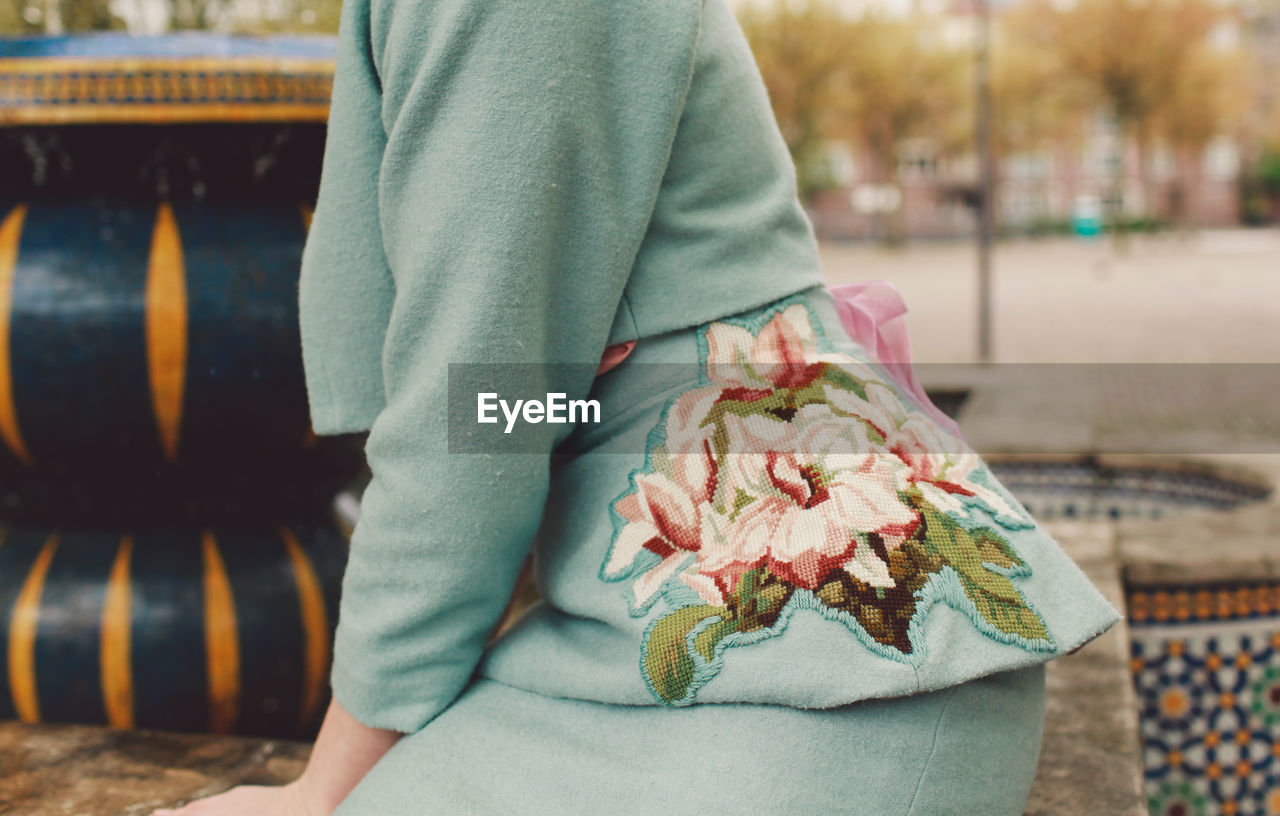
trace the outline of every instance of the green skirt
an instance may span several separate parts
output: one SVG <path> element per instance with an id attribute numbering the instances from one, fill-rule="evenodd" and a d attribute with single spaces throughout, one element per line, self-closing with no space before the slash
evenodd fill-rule
<path id="1" fill-rule="evenodd" d="M 764 704 L 707 703 L 684 707 L 632 706 L 550 697 L 478 677 L 461 697 L 422 730 L 402 739 L 373 769 L 336 812 L 336 816 L 381 816 L 555 814 L 688 814 L 738 816 L 745 814 L 844 814 L 860 816 L 1020 816 L 1035 774 L 1043 727 L 1044 664 L 984 676 L 940 690 L 896 698 L 868 700 L 828 709 L 804 709 Z"/>

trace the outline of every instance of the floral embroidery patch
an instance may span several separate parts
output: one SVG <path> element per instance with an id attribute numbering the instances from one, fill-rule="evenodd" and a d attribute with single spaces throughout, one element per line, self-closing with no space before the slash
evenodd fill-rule
<path id="1" fill-rule="evenodd" d="M 672 399 L 651 436 L 645 465 L 632 475 L 629 489 L 612 504 L 616 532 L 600 577 L 609 581 L 631 580 L 632 616 L 644 616 L 660 596 L 672 610 L 652 621 L 644 633 L 641 664 L 647 685 L 659 700 L 672 706 L 693 703 L 696 690 L 719 673 L 722 650 L 781 634 L 795 608 L 809 608 L 842 622 L 878 654 L 916 666 L 923 658 L 921 624 L 930 606 L 940 600 L 967 614 L 986 635 L 1033 650 L 1056 649 L 1044 622 L 1011 580 L 1030 573 L 1001 530 L 1034 525 L 1018 504 L 996 487 L 979 456 L 903 400 L 873 366 L 846 355 L 822 351 L 808 307 L 797 298 L 748 323 L 720 321 L 701 329 L 705 383 Z"/>

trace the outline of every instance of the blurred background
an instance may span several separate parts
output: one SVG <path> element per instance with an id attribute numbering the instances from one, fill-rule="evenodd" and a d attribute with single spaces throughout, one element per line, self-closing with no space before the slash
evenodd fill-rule
<path id="1" fill-rule="evenodd" d="M 982 52 L 988 50 L 992 108 L 988 115 L 998 182 L 996 219 L 1001 235 L 1043 235 L 1090 229 L 1094 218 L 1132 230 L 1274 224 L 1280 217 L 1280 19 L 1280 0 L 932 0 L 736 0 L 735 7 L 771 94 L 775 113 L 796 162 L 801 191 L 825 238 L 873 238 L 887 243 L 970 234 L 979 178 L 977 77 Z M 238 33 L 335 33 L 341 0 L 10 0 L 0 7 L 0 36 L 120 31 L 144 35 L 193 30 Z"/>
<path id="2" fill-rule="evenodd" d="M 117 30 L 143 35 L 195 30 L 250 34 L 281 33 L 336 33 L 342 0 L 7 0 L 0 8 L 0 34 L 16 35 L 76 33 Z"/>
<path id="3" fill-rule="evenodd" d="M 994 210 L 1001 235 L 1044 235 L 1089 230 L 1102 208 L 1110 224 L 1138 232 L 1180 227 L 1273 224 L 1280 192 L 1280 97 L 1274 77 L 1280 55 L 1280 4 L 1258 0 L 1171 0 L 1165 3 L 1130 0 L 1004 0 L 985 6 L 974 0 L 923 0 L 919 2 L 767 4 L 741 7 L 741 16 L 770 89 L 779 121 L 797 161 L 802 188 L 815 208 L 821 232 L 830 237 L 871 237 L 890 242 L 913 238 L 958 236 L 972 232 L 971 208 L 980 171 L 975 136 L 979 112 L 975 73 L 989 32 L 990 129 L 998 186 Z"/>
<path id="4" fill-rule="evenodd" d="M 940 362 L 1176 362 L 1271 361 L 1280 345 L 1280 274 L 1280 144 L 1280 0 L 737 0 L 733 5 L 758 61 L 784 136 L 796 162 L 800 191 L 824 246 L 824 261 L 832 281 L 882 278 L 894 281 L 908 298 L 918 359 Z M 29 35 L 111 30 L 148 34 L 195 30 L 249 34 L 333 34 L 338 24 L 340 0 L 8 0 L 0 6 L 0 34 Z M 990 202 L 989 232 L 1010 251 L 983 261 L 965 247 L 981 235 L 983 201 Z M 1050 296 L 1056 308 L 1037 309 Z"/>
<path id="5" fill-rule="evenodd" d="M 894 243 L 915 239 L 961 237 L 972 233 L 980 179 L 979 114 L 988 119 L 998 189 L 994 209 L 1000 235 L 1051 235 L 1111 226 L 1144 233 L 1176 228 L 1275 225 L 1280 211 L 1280 0 L 848 0 L 736 0 L 734 5 L 761 68 L 780 126 L 797 165 L 800 188 L 824 239 L 862 238 Z M 9 0 L 0 7 L 0 35 L 24 35 L 116 30 L 142 35 L 194 30 L 249 34 L 333 34 L 337 29 L 341 0 Z M 981 111 L 978 68 L 988 61 L 991 111 Z"/>

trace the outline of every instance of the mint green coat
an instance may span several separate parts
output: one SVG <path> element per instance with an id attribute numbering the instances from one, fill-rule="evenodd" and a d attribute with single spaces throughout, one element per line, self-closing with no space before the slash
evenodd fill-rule
<path id="1" fill-rule="evenodd" d="M 1119 616 L 973 453 L 939 431 L 843 331 L 822 281 L 814 232 L 796 196 L 795 173 L 744 36 L 723 0 L 573 3 L 553 0 L 345 0 L 321 188 L 303 259 L 300 300 L 303 353 L 313 424 L 318 434 L 367 430 L 371 473 L 345 574 L 331 679 L 336 699 L 364 724 L 411 733 L 350 798 L 342 813 L 417 813 L 434 796 L 445 812 L 555 812 L 591 778 L 615 780 L 616 794 L 597 791 L 588 812 L 650 812 L 701 778 L 709 796 L 741 755 L 733 746 L 700 766 L 679 735 L 706 730 L 758 746 L 785 781 L 772 786 L 782 809 L 805 789 L 838 798 L 876 779 L 885 789 L 856 812 L 939 813 L 934 789 L 962 813 L 1017 813 L 1034 769 L 1045 662 L 1104 632 Z M 525 425 L 514 435 L 474 421 L 475 392 L 494 383 L 601 404 L 600 422 Z M 544 600 L 489 651 L 484 646 L 531 547 Z M 504 774 L 510 762 L 550 749 L 565 761 L 532 774 Z M 617 370 L 594 376 L 605 347 L 635 339 L 637 348 Z M 935 756 L 936 745 L 985 744 L 982 762 Z M 866 771 L 833 787 L 819 769 L 854 764 Z M 721 802 L 767 803 L 756 786 L 741 785 Z M 657 760 L 693 776 L 653 775 Z M 815 728 L 831 742 L 799 749 Z M 924 759 L 906 764 L 890 744 Z"/>

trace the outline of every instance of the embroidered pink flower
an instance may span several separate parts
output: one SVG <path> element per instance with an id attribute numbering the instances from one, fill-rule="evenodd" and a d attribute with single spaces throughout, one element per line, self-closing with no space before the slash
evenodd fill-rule
<path id="1" fill-rule="evenodd" d="M 708 376 L 716 382 L 748 389 L 798 388 L 807 385 L 823 374 L 830 362 L 855 363 L 852 358 L 819 353 L 817 339 L 807 309 L 799 304 L 779 312 L 755 335 L 745 328 L 725 323 L 713 323 L 706 332 L 708 350 L 706 364 Z"/>
<path id="2" fill-rule="evenodd" d="M 724 418 L 730 452 L 724 456 L 720 477 L 728 492 L 708 528 L 716 533 L 714 544 L 704 543 L 697 565 L 700 572 L 712 576 L 721 592 L 733 592 L 738 575 L 763 563 L 777 576 L 803 588 L 814 589 L 835 569 L 842 569 L 873 586 L 893 586 L 887 566 L 869 545 L 868 534 L 880 534 L 886 542 L 900 541 L 918 522 L 918 514 L 902 498 L 908 468 L 897 457 L 876 452 L 864 424 L 833 412 L 828 405 L 810 404 L 799 409 L 789 423 L 757 416 Z"/>
<path id="3" fill-rule="evenodd" d="M 634 586 L 637 605 L 646 604 L 686 560 L 691 553 L 696 553 L 702 542 L 701 518 L 702 510 L 692 499 L 693 491 L 663 473 L 651 473 L 637 476 L 634 481 L 635 490 L 615 503 L 615 511 L 627 521 L 615 541 L 607 570 L 614 571 L 625 569 L 645 550 L 661 558 L 657 565 L 647 570 L 636 579 Z"/>
<path id="4" fill-rule="evenodd" d="M 964 516 L 970 515 L 969 506 L 961 499 L 969 497 L 978 499 L 984 507 L 1003 517 L 1029 523 L 1029 519 L 1021 508 L 1016 508 L 995 491 L 970 479 L 983 464 L 977 453 L 961 445 L 956 438 L 947 433 L 921 414 L 912 413 L 888 435 L 885 447 L 910 467 L 909 481 L 938 509 Z"/>
<path id="5" fill-rule="evenodd" d="M 635 490 L 621 498 L 614 507 L 627 523 L 620 531 L 606 571 L 623 571 L 643 549 L 661 558 L 659 563 L 635 580 L 636 604 L 645 605 L 675 575 L 709 604 L 723 604 L 743 574 L 762 566 L 793 586 L 813 590 L 839 568 L 872 587 L 895 587 L 887 563 L 871 544 L 874 534 L 886 555 L 909 538 L 920 524 L 920 514 L 905 498 L 912 487 L 937 508 L 963 515 L 970 511 L 962 498 L 978 499 L 986 508 L 1010 518 L 1023 517 L 996 492 L 969 479 L 981 460 L 921 413 L 909 409 L 886 383 L 863 381 L 865 398 L 843 388 L 824 386 L 824 401 L 802 405 L 788 420 L 771 413 L 726 414 L 719 419 L 723 451 L 714 450 L 717 423 L 707 421 L 714 407 L 725 398 L 742 401 L 741 388 L 711 386 L 686 392 L 671 405 L 667 416 L 665 445 L 652 452 L 650 472 L 635 477 Z M 803 336 L 779 328 L 778 336 Z M 776 391 L 761 389 L 762 400 Z M 781 315 L 768 325 L 778 327 Z"/>
<path id="6" fill-rule="evenodd" d="M 635 581 L 636 604 L 646 605 L 674 573 L 701 547 L 703 539 L 703 519 L 715 490 L 717 467 L 711 445 L 714 427 L 702 424 L 719 394 L 719 388 L 703 388 L 684 393 L 669 409 L 667 420 L 667 444 L 652 453 L 650 464 L 653 471 L 635 476 L 634 490 L 615 502 L 614 509 L 626 522 L 615 542 L 606 570 L 612 572 L 627 569 L 644 550 L 662 559 Z"/>
<path id="7" fill-rule="evenodd" d="M 705 421 L 713 406 L 720 398 L 722 391 L 715 386 L 686 392 L 673 404 L 668 412 L 665 429 L 666 439 L 661 451 L 656 451 L 651 463 L 657 470 L 669 472 L 678 483 L 686 487 L 692 500 L 696 503 L 709 502 L 716 488 L 716 462 L 712 442 L 716 426 Z"/>
<path id="8" fill-rule="evenodd" d="M 792 454 L 768 456 L 765 469 L 775 491 L 758 497 L 722 526 L 724 546 L 705 550 L 698 569 L 712 577 L 723 593 L 733 592 L 740 574 L 763 563 L 775 575 L 801 588 L 815 589 L 836 569 L 842 569 L 873 586 L 894 586 L 886 565 L 872 550 L 866 533 L 906 528 L 916 522 L 916 514 L 879 483 L 892 466 L 887 458 L 868 457 L 866 470 L 842 473 L 834 479 L 825 479 L 812 464 L 800 464 Z M 724 564 L 726 553 L 736 557 Z M 895 542 L 901 538 L 889 533 Z"/>
<path id="9" fill-rule="evenodd" d="M 1053 648 L 1043 620 L 1025 603 L 1006 571 L 1026 568 L 1010 545 L 981 518 L 971 531 L 960 522 L 982 511 L 1009 528 L 1030 523 L 1024 513 L 978 477 L 985 471 L 979 456 L 910 403 L 871 367 L 845 355 L 821 354 L 808 309 L 800 302 L 769 314 L 758 332 L 727 323 L 714 323 L 705 329 L 707 385 L 686 392 L 667 404 L 659 442 L 650 446 L 644 468 L 612 506 L 619 522 L 601 577 L 632 582 L 634 616 L 644 615 L 658 596 L 671 607 L 646 630 L 642 664 L 649 687 L 664 703 L 687 704 L 702 681 L 719 670 L 715 656 L 722 647 L 779 634 L 794 598 L 833 611 L 876 647 L 912 661 L 918 645 L 915 619 L 921 590 L 944 568 L 953 569 L 966 602 L 948 596 L 947 602 L 993 629 L 1037 648 Z"/>

